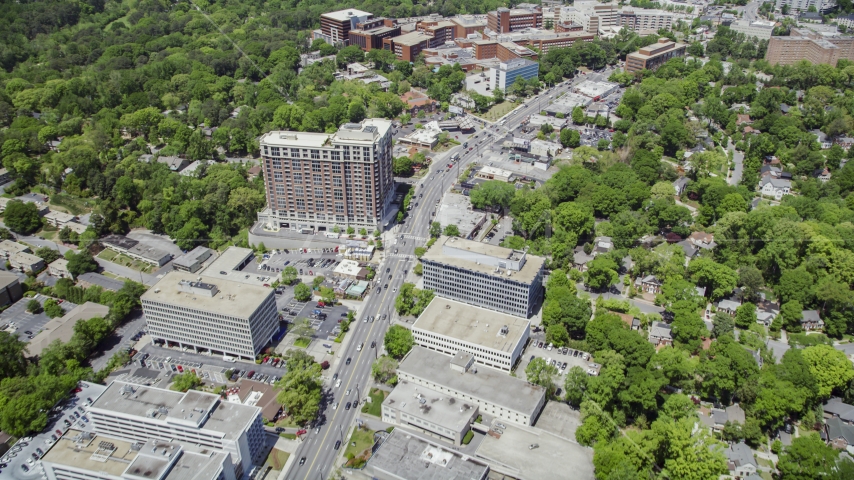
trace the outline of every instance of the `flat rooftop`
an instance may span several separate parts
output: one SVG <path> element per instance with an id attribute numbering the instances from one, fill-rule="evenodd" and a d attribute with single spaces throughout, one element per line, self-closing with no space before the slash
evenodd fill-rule
<path id="1" fill-rule="evenodd" d="M 428 41 L 433 38 L 432 36 L 418 31 L 413 32 L 409 33 L 395 37 L 392 39 L 394 43 L 407 46 L 411 46 L 416 45 L 425 41 Z"/>
<path id="2" fill-rule="evenodd" d="M 423 419 L 454 432 L 462 431 L 473 415 L 476 405 L 434 390 L 407 382 L 400 382 L 382 404 L 395 408 L 416 418 Z"/>
<path id="3" fill-rule="evenodd" d="M 468 237 L 474 229 L 482 224 L 486 215 L 484 212 L 478 212 L 473 210 L 469 197 L 459 194 L 448 192 L 442 197 L 442 201 L 435 219 L 443 226 L 452 225 L 456 225 L 459 229 L 462 237 Z"/>
<path id="4" fill-rule="evenodd" d="M 173 265 L 183 266 L 188 268 L 201 258 L 208 258 L 212 253 L 211 249 L 201 246 L 197 246 L 192 250 L 177 258 L 173 261 Z"/>
<path id="5" fill-rule="evenodd" d="M 154 287 L 148 290 L 141 298 L 143 302 L 147 301 L 165 303 L 171 305 L 177 305 L 216 314 L 227 315 L 242 318 L 248 318 L 260 304 L 273 294 L 272 288 L 242 283 L 237 281 L 180 271 L 172 271 L 163 276 Z M 217 286 L 218 292 L 211 297 L 179 290 L 179 281 L 196 283 L 198 278 L 204 284 Z"/>
<path id="6" fill-rule="evenodd" d="M 371 145 L 379 137 L 384 136 L 391 126 L 391 121 L 380 118 L 364 119 L 361 123 L 346 123 L 341 126 L 338 131 L 332 134 L 288 131 L 271 131 L 261 136 L 260 145 L 280 146 L 298 148 L 314 148 L 329 147 L 333 144 L 338 143 Z M 396 41 L 401 37 L 394 37 Z"/>
<path id="7" fill-rule="evenodd" d="M 491 368 L 478 368 L 476 364 L 466 374 L 450 369 L 451 357 L 419 346 L 415 346 L 399 365 L 398 370 L 437 385 L 490 402 L 503 408 L 533 416 L 545 395 L 545 389 Z"/>
<path id="8" fill-rule="evenodd" d="M 89 408 L 93 410 L 103 410 L 125 415 L 145 417 L 167 423 L 186 424 L 177 415 L 187 417 L 191 414 L 202 419 L 199 429 L 221 433 L 223 438 L 236 439 L 242 433 L 260 412 L 260 408 L 223 401 L 216 395 L 192 390 L 186 393 L 175 392 L 170 390 L 127 383 L 114 380 Z M 203 420 L 208 411 L 211 415 L 205 420 Z M 200 409 L 205 412 L 194 411 L 190 409 Z"/>
<path id="9" fill-rule="evenodd" d="M 74 429 L 70 429 L 42 456 L 42 461 L 84 469 L 96 472 L 102 472 L 119 478 L 137 457 L 139 452 L 131 449 L 135 442 L 129 442 L 111 437 L 104 437 Z M 113 448 L 103 448 L 109 446 Z"/>
<path id="10" fill-rule="evenodd" d="M 399 429 L 395 429 L 372 456 L 367 465 L 367 469 L 373 469 L 373 473 L 381 472 L 387 474 L 382 476 L 373 475 L 377 478 L 388 478 L 387 476 L 409 480 L 474 480 L 483 478 L 488 470 L 488 466 L 467 456 L 444 448 L 436 443 L 418 437 Z"/>
<path id="11" fill-rule="evenodd" d="M 455 255 L 445 255 L 443 247 L 447 244 L 455 249 L 468 251 L 474 254 L 490 256 L 499 259 L 508 259 L 517 257 L 521 252 L 511 249 L 490 244 L 453 237 L 441 236 L 422 258 L 444 264 L 460 266 L 470 270 L 494 276 L 498 275 L 495 271 L 495 267 L 477 262 L 473 256 L 471 260 Z M 521 269 L 513 272 L 510 278 L 527 283 L 533 281 L 545 261 L 543 257 L 526 254 L 526 261 Z M 503 269 L 501 273 L 506 275 Z"/>
<path id="12" fill-rule="evenodd" d="M 499 439 L 486 435 L 476 451 L 477 458 L 488 461 L 493 470 L 521 480 L 537 480 L 554 477 L 554 472 L 572 472 L 570 477 L 574 480 L 594 480 L 593 450 L 566 439 L 557 436 L 538 428 L 523 427 L 505 422 L 506 427 Z M 538 444 L 539 448 L 529 449 L 530 444 Z"/>
<path id="13" fill-rule="evenodd" d="M 414 323 L 412 328 L 450 337 L 466 342 L 503 352 L 512 352 L 529 327 L 530 321 L 517 317 L 435 296 L 432 301 Z M 506 326 L 508 331 L 504 336 L 500 334 L 501 329 Z"/>
<path id="14" fill-rule="evenodd" d="M 356 17 L 369 16 L 373 14 L 355 9 L 347 9 L 338 11 L 321 14 L 321 17 L 324 17 L 339 21 L 346 21 L 352 17 Z"/>

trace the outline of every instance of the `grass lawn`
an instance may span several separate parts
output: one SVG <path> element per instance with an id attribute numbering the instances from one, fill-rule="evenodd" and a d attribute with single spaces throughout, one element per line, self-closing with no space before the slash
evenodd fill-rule
<path id="1" fill-rule="evenodd" d="M 153 271 L 154 267 L 146 263 L 135 260 L 127 256 L 105 248 L 97 257 L 132 269 L 138 271 L 145 273 L 150 273 Z"/>
<path id="2" fill-rule="evenodd" d="M 357 457 L 362 454 L 365 450 L 369 449 L 373 443 L 373 434 L 376 433 L 372 430 L 364 430 L 356 428 L 347 443 L 347 446 L 345 452 L 345 457 L 348 453 Z"/>
<path id="3" fill-rule="evenodd" d="M 303 337 L 302 337 L 295 339 L 294 346 L 302 348 L 306 348 L 310 345 L 311 339 L 309 338 Z"/>
<path id="4" fill-rule="evenodd" d="M 104 271 L 100 274 L 107 277 L 115 279 L 123 280 L 125 278 L 120 276 L 109 272 Z"/>
<path id="5" fill-rule="evenodd" d="M 95 205 L 96 204 L 94 200 L 80 198 L 66 193 L 50 194 L 50 206 L 56 210 L 61 211 L 75 215 L 80 215 L 90 213 Z"/>
<path id="6" fill-rule="evenodd" d="M 283 433 L 285 432 L 279 434 L 279 436 L 283 438 L 294 440 L 296 439 L 296 435 L 292 433 Z"/>
<path id="7" fill-rule="evenodd" d="M 769 468 L 773 468 L 773 466 L 772 462 L 766 459 L 761 458 L 757 458 L 757 463 L 761 466 Z"/>
<path id="8" fill-rule="evenodd" d="M 282 471 L 290 455 L 289 453 L 275 448 L 271 450 L 271 451 L 267 459 L 267 463 L 272 466 L 274 470 Z"/>
<path id="9" fill-rule="evenodd" d="M 298 426 L 295 422 L 294 423 L 290 417 L 281 417 L 275 424 L 276 427 L 296 427 Z"/>
<path id="10" fill-rule="evenodd" d="M 366 413 L 377 417 L 381 417 L 381 407 L 382 403 L 389 393 L 385 391 L 375 388 L 370 391 L 371 402 L 366 402 L 361 409 L 362 413 Z"/>
<path id="11" fill-rule="evenodd" d="M 515 108 L 519 104 L 512 102 L 506 101 L 499 104 L 495 105 L 490 108 L 487 112 L 475 115 L 479 117 L 489 121 L 493 121 L 497 120 Z"/>
<path id="12" fill-rule="evenodd" d="M 773 480 L 773 477 L 771 473 L 769 472 L 758 472 L 761 477 L 765 480 Z"/>

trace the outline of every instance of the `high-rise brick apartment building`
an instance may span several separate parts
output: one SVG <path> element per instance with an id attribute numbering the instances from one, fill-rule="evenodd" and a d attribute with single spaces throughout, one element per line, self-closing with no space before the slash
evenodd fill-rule
<path id="1" fill-rule="evenodd" d="M 805 28 L 792 28 L 789 36 L 771 36 L 765 58 L 770 64 L 792 65 L 802 60 L 806 60 L 814 64 L 819 64 L 823 63 L 835 66 L 840 59 L 854 60 L 854 36 L 838 34 L 834 35 L 825 35 L 817 33 Z"/>
<path id="2" fill-rule="evenodd" d="M 260 148 L 264 163 L 268 209 L 259 214 L 259 219 L 282 228 L 304 232 L 311 231 L 331 231 L 335 226 L 373 229 L 382 229 L 382 219 L 387 212 L 393 193 L 391 122 L 384 119 L 366 119 L 360 124 L 343 124 L 335 134 L 283 131 L 272 131 L 261 137 Z"/>
<path id="3" fill-rule="evenodd" d="M 332 45 L 339 44 L 347 45 L 349 38 L 349 34 L 350 30 L 355 30 L 358 23 L 366 22 L 374 17 L 371 13 L 353 9 L 347 9 L 334 12 L 325 13 L 320 15 L 321 27 L 320 31 L 314 31 L 314 39 L 321 38 Z"/>
<path id="4" fill-rule="evenodd" d="M 542 28 L 542 22 L 543 20 L 542 11 L 538 9 L 534 10 L 500 8 L 495 11 L 487 13 L 487 25 L 490 30 L 497 33 L 507 33 L 520 30 L 527 28 Z"/>

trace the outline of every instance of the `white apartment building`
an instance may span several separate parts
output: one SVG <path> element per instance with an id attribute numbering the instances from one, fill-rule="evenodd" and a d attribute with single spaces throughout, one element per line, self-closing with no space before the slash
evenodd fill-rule
<path id="1" fill-rule="evenodd" d="M 437 296 L 525 318 L 531 316 L 543 295 L 543 272 L 544 258 L 530 255 L 525 252 L 454 237 L 441 236 L 422 258 L 424 288 L 433 290 Z"/>
<path id="2" fill-rule="evenodd" d="M 451 359 L 443 354 L 431 351 L 421 346 L 414 346 L 398 366 L 398 384 L 411 383 L 456 398 L 458 402 L 470 402 L 478 407 L 479 413 L 492 416 L 500 420 L 531 427 L 545 404 L 545 390 L 541 387 L 515 377 L 489 369 L 478 369 L 470 355 L 461 355 Z"/>
<path id="3" fill-rule="evenodd" d="M 432 301 L 412 326 L 412 332 L 415 343 L 429 349 L 453 356 L 462 351 L 473 355 L 477 363 L 509 373 L 521 355 L 530 334 L 530 321 L 506 314 L 492 312 L 485 309 L 434 296 Z"/>
<path id="4" fill-rule="evenodd" d="M 218 395 L 191 390 L 185 393 L 174 392 L 170 390 L 130 384 L 114 380 L 106 389 L 87 409 L 94 433 L 131 442 L 173 442 L 177 444 L 193 445 L 207 452 L 214 451 L 228 455 L 233 466 L 233 477 L 239 478 L 248 476 L 254 464 L 263 462 L 265 453 L 265 434 L 261 411 L 258 407 L 223 401 Z M 167 454 L 174 449 L 166 448 Z"/>
<path id="5" fill-rule="evenodd" d="M 781 10 L 784 5 L 789 5 L 790 13 L 803 12 L 807 12 L 811 6 L 814 6 L 818 12 L 823 14 L 828 12 L 837 6 L 836 0 L 776 0 L 775 6 L 776 10 Z"/>
<path id="6" fill-rule="evenodd" d="M 273 131 L 261 136 L 260 145 L 266 184 L 267 209 L 259 214 L 259 220 L 272 226 L 301 232 L 332 231 L 335 226 L 361 228 L 371 230 L 382 229 L 383 218 L 390 213 L 389 205 L 394 195 L 392 164 L 392 136 L 391 121 L 383 119 L 366 119 L 360 124 L 346 123 L 334 134 L 285 131 Z"/>
<path id="7" fill-rule="evenodd" d="M 749 37 L 753 37 L 762 40 L 770 40 L 775 25 L 774 21 L 758 20 L 751 22 L 740 20 L 730 24 L 730 29 L 736 32 L 742 33 Z"/>
<path id="8" fill-rule="evenodd" d="M 839 26 L 844 26 L 848 29 L 854 28 L 854 14 L 848 14 L 846 15 L 842 15 L 838 17 L 834 20 Z"/>
<path id="9" fill-rule="evenodd" d="M 267 287 L 258 286 L 206 275 L 198 276 L 189 272 L 173 271 L 167 274 L 140 298 L 150 335 L 155 341 L 159 339 L 181 347 L 188 347 L 196 351 L 207 351 L 214 354 L 225 354 L 251 360 L 268 344 L 278 327 L 278 316 L 273 290 Z"/>
<path id="10" fill-rule="evenodd" d="M 674 15 L 670 12 L 654 9 L 647 9 L 625 8 L 620 13 L 620 20 L 619 25 L 632 31 L 644 33 L 649 32 L 656 32 L 660 29 L 670 30 L 672 26 Z"/>

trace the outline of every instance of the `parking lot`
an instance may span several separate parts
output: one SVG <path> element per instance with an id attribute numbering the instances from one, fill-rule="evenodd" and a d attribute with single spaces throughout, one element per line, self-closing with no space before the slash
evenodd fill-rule
<path id="1" fill-rule="evenodd" d="M 610 129 L 592 127 L 594 128 L 585 128 L 579 129 L 581 136 L 581 144 L 584 146 L 589 146 L 596 147 L 601 139 L 604 139 L 611 143 L 613 132 L 608 131 Z"/>
<path id="2" fill-rule="evenodd" d="M 104 386 L 81 381 L 73 395 L 67 400 L 61 403 L 49 412 L 47 426 L 42 432 L 31 437 L 23 437 L 2 456 L 2 463 L 7 465 L 0 467 L 2 478 L 27 479 L 36 478 L 38 469 L 35 464 L 49 449 L 69 428 L 86 431 L 92 427 L 86 415 L 85 407 L 90 399 L 95 400 L 107 388 Z"/>
<path id="3" fill-rule="evenodd" d="M 307 277 L 322 275 L 331 275 L 332 271 L 340 262 L 340 256 L 332 249 L 312 249 L 306 253 L 301 253 L 302 249 L 285 250 L 281 249 L 265 255 L 260 263 L 255 260 L 251 261 L 241 271 L 251 275 L 260 275 L 270 277 L 269 284 L 281 277 L 282 270 L 287 266 L 292 266 L 296 268 L 300 276 Z M 311 259 L 314 265 L 310 267 Z"/>
<path id="4" fill-rule="evenodd" d="M 270 378 L 275 377 L 281 377 L 284 372 L 284 365 L 276 366 L 262 363 L 258 365 L 253 362 L 238 361 L 232 362 L 225 360 L 219 355 L 211 355 L 199 354 L 174 348 L 166 348 L 150 344 L 146 344 L 134 359 L 136 364 L 148 354 L 144 360 L 146 369 L 157 371 L 161 377 L 169 378 L 173 375 L 185 372 L 196 370 L 206 382 L 221 383 L 226 383 L 225 372 L 229 370 L 240 370 L 247 374 L 252 371 Z M 131 374 L 136 375 L 136 371 Z"/>
<path id="5" fill-rule="evenodd" d="M 26 311 L 28 302 L 33 299 L 37 300 L 43 305 L 46 300 L 51 298 L 43 295 L 38 294 L 31 298 L 25 297 L 13 304 L 0 314 L 0 328 L 7 329 L 12 329 L 17 334 L 19 339 L 23 341 L 29 341 L 51 320 L 43 311 L 39 313 L 35 314 Z M 63 309 L 67 312 L 76 307 L 76 304 L 66 301 L 58 300 Z"/>
<path id="6" fill-rule="evenodd" d="M 541 340 L 536 340 L 532 338 L 531 342 L 527 348 L 519 365 L 516 370 L 517 375 L 524 376 L 525 369 L 532 359 L 538 357 L 545 359 L 550 364 L 557 367 L 559 375 L 564 376 L 574 366 L 579 366 L 586 372 L 591 375 L 598 374 L 598 365 L 595 364 L 592 355 L 586 352 L 571 349 L 566 347 L 562 348 L 554 347 L 549 351 L 547 343 Z M 563 384 L 562 379 L 558 383 Z M 566 364 L 565 368 L 562 367 Z"/>

